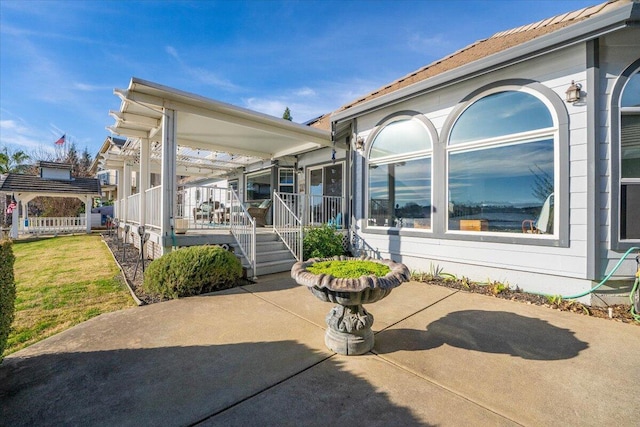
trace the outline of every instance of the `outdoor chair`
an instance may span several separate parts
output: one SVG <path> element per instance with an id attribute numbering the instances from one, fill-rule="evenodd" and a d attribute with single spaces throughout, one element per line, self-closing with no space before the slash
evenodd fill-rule
<path id="1" fill-rule="evenodd" d="M 266 199 L 257 207 L 251 207 L 247 208 L 248 214 L 255 219 L 256 225 L 258 227 L 264 227 L 266 224 L 266 217 L 269 210 L 271 206 L 272 202 L 270 199 Z"/>
<path id="2" fill-rule="evenodd" d="M 541 234 L 552 234 L 554 229 L 553 225 L 554 195 L 553 193 L 548 196 L 543 205 L 537 220 L 527 219 L 522 222 L 522 233 Z"/>
<path id="3" fill-rule="evenodd" d="M 193 209 L 193 213 L 194 221 L 202 220 L 205 221 L 212 222 L 216 214 L 218 209 L 220 209 L 220 202 L 216 201 L 211 201 L 207 202 L 203 202 L 199 207 Z"/>

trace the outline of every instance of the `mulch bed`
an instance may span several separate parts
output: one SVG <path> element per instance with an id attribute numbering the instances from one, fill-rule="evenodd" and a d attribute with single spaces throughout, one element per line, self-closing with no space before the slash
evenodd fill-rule
<path id="1" fill-rule="evenodd" d="M 615 321 L 640 325 L 640 323 L 634 320 L 630 310 L 630 305 L 622 304 L 611 305 L 607 307 L 588 306 L 572 300 L 568 300 L 550 301 L 547 297 L 524 292 L 517 289 L 503 288 L 500 283 L 486 284 L 479 284 L 464 280 L 427 276 L 421 277 L 414 277 L 413 280 L 417 280 L 422 282 L 434 285 L 442 286 L 462 291 L 480 294 L 503 299 L 542 306 L 561 311 L 566 311 L 599 318 L 610 319 Z M 609 308 L 611 308 L 611 318 L 609 314 Z"/>
<path id="2" fill-rule="evenodd" d="M 108 233 L 104 233 L 102 237 L 119 265 L 124 275 L 128 285 L 131 290 L 140 301 L 144 304 L 148 304 L 165 301 L 168 299 L 155 295 L 150 295 L 144 292 L 142 287 L 143 283 L 142 261 L 140 259 L 140 255 L 139 250 L 129 243 L 123 245 L 122 239 L 117 239 L 113 233 L 110 237 Z M 144 260 L 145 270 L 153 260 L 148 259 Z"/>

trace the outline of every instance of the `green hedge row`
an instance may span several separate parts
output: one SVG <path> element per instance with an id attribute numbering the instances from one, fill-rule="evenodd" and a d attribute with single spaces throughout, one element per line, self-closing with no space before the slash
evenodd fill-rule
<path id="1" fill-rule="evenodd" d="M 242 276 L 242 268 L 240 260 L 232 253 L 217 246 L 193 246 L 176 250 L 153 261 L 145 272 L 143 287 L 145 292 L 162 296 L 168 298 L 177 298 L 201 294 L 235 286 Z"/>
<path id="2" fill-rule="evenodd" d="M 10 240 L 2 240 L 0 243 L 0 363 L 4 357 L 2 355 L 5 349 L 12 322 L 14 317 L 15 307 L 16 289 L 14 277 L 14 265 L 15 257 L 13 253 Z"/>

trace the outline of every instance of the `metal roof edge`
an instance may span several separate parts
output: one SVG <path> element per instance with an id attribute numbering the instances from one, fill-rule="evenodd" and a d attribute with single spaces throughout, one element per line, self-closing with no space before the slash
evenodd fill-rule
<path id="1" fill-rule="evenodd" d="M 248 118 L 266 124 L 273 126 L 304 133 L 313 137 L 326 138 L 330 140 L 330 132 L 290 121 L 266 114 L 247 109 L 192 93 L 183 91 L 160 84 L 132 76 L 127 92 L 136 91 L 143 92 L 138 90 L 138 86 L 150 88 L 161 92 L 163 98 L 202 108 L 206 108 L 226 114 L 242 118 Z"/>
<path id="2" fill-rule="evenodd" d="M 579 22 L 505 50 L 496 53 L 418 82 L 344 110 L 332 113 L 330 118 L 331 122 L 338 122 L 350 119 L 358 115 L 375 110 L 418 96 L 427 91 L 487 72 L 506 64 L 520 62 L 523 57 L 531 58 L 533 54 L 552 47 L 557 48 L 592 39 L 600 35 L 628 26 L 630 22 L 640 19 L 640 3 L 635 0 L 602 15 Z"/>

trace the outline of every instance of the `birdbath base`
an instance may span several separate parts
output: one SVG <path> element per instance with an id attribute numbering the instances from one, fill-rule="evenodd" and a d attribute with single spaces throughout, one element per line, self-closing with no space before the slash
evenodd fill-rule
<path id="1" fill-rule="evenodd" d="M 328 327 L 325 334 L 325 345 L 331 350 L 339 354 L 346 355 L 360 355 L 368 352 L 374 347 L 374 336 L 371 329 L 374 319 L 372 315 L 366 311 L 362 305 L 347 306 L 339 305 L 335 305 L 326 317 L 326 322 Z"/>

